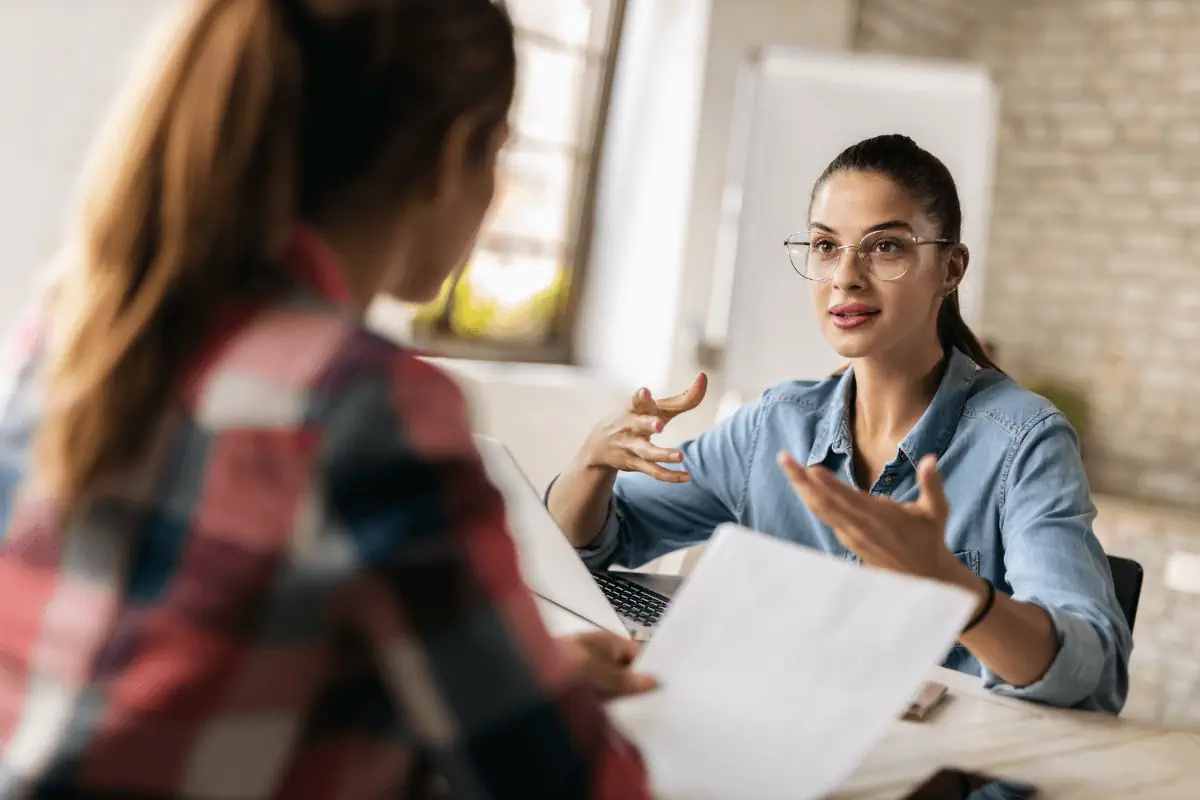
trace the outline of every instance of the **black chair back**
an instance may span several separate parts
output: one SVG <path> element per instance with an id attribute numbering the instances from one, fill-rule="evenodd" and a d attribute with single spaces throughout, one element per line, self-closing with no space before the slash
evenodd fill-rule
<path id="1" fill-rule="evenodd" d="M 1131 631 L 1134 626 L 1143 580 L 1143 568 L 1139 563 L 1131 559 L 1109 555 L 1108 560 L 1113 579 L 1116 597 Z"/>

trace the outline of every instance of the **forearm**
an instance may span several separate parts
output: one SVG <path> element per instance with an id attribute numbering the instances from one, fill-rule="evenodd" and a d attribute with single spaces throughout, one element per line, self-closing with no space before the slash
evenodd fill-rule
<path id="1" fill-rule="evenodd" d="M 1048 613 L 1039 606 L 1014 600 L 1004 593 L 997 591 L 992 608 L 976 627 L 961 636 L 959 641 L 994 674 L 1008 684 L 1018 688 L 1032 685 L 1046 674 L 1058 653 L 1060 642 L 1053 621 Z"/>
<path id="2" fill-rule="evenodd" d="M 992 606 L 978 624 L 960 637 L 960 642 L 984 665 L 999 678 L 1015 687 L 1030 686 L 1046 674 L 1058 653 L 1060 643 L 1054 623 L 1049 614 L 1039 606 L 1014 600 L 1003 592 L 996 591 Z M 987 590 L 986 582 L 956 562 L 957 569 L 945 579 L 969 590 L 977 596 L 981 608 L 986 598 Z"/>
<path id="3" fill-rule="evenodd" d="M 610 508 L 617 471 L 606 467 L 593 467 L 578 463 L 571 466 L 556 479 L 547 497 L 547 508 L 569 541 L 577 548 L 585 547 L 593 542 L 602 530 Z"/>

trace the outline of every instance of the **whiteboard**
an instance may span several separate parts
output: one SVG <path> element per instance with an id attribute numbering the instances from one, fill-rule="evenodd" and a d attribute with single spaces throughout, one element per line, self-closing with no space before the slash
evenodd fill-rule
<path id="1" fill-rule="evenodd" d="M 766 50 L 746 67 L 744 90 L 751 96 L 741 105 L 749 116 L 743 136 L 734 140 L 743 152 L 731 153 L 725 197 L 737 199 L 736 241 L 727 265 L 715 264 L 714 286 L 727 285 L 727 297 L 714 300 L 729 310 L 724 330 L 723 376 L 728 390 L 749 397 L 784 379 L 821 379 L 843 363 L 823 338 L 813 315 L 807 282 L 791 269 L 782 242 L 791 234 L 805 229 L 812 185 L 836 154 L 857 141 L 887 133 L 903 133 L 940 158 L 954 175 L 964 212 L 963 239 L 973 256 L 959 296 L 967 322 L 978 323 L 986 267 L 998 102 L 995 87 L 984 70 L 970 66 L 851 54 L 827 54 L 785 49 Z"/>

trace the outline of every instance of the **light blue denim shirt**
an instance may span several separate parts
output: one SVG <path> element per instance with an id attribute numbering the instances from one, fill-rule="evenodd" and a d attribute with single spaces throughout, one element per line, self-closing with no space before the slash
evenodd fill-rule
<path id="1" fill-rule="evenodd" d="M 966 354 L 952 351 L 933 401 L 869 491 L 904 502 L 917 498 L 914 466 L 925 454 L 936 454 L 951 508 L 945 541 L 962 562 L 1015 599 L 1037 604 L 1048 611 L 1060 636 L 1060 650 L 1046 674 L 1033 685 L 1014 688 L 986 669 L 962 645 L 956 645 L 943 665 L 982 677 L 986 687 L 999 693 L 1058 706 L 1118 713 L 1126 698 L 1132 635 L 1116 600 L 1106 557 L 1092 530 L 1095 510 L 1074 430 L 1050 401 L 1023 389 L 998 371 L 981 369 Z M 785 450 L 808 465 L 823 464 L 848 483 L 854 484 L 847 402 L 853 382 L 853 370 L 821 382 L 784 382 L 681 448 L 693 480 L 684 484 L 663 483 L 636 472 L 619 476 L 609 517 L 596 541 L 579 552 L 592 568 L 615 563 L 631 567 L 708 539 L 718 524 L 732 522 L 828 553 L 857 560 L 800 500 L 775 462 L 778 451 Z"/>

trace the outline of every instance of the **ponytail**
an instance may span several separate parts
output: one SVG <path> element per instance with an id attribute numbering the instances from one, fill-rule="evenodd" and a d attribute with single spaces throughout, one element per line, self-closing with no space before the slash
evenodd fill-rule
<path id="1" fill-rule="evenodd" d="M 318 225 L 325 214 L 358 216 L 402 210 L 403 203 L 425 191 L 451 125 L 462 119 L 474 120 L 478 141 L 487 141 L 508 116 L 516 81 L 514 29 L 503 5 L 485 0 L 191 0 L 189 12 L 138 94 L 96 149 L 81 211 L 64 250 L 65 265 L 51 289 L 47 406 L 37 442 L 38 485 L 70 509 L 95 484 L 140 462 L 185 383 L 188 370 L 230 302 L 256 303 L 284 290 L 290 279 L 279 266 L 292 226 L 299 220 Z"/>
<path id="2" fill-rule="evenodd" d="M 274 5 L 266 0 L 205 0 L 194 5 L 151 81 L 117 119 L 95 151 L 79 217 L 63 254 L 68 261 L 52 286 L 48 407 L 38 443 L 39 476 L 68 507 L 99 477 L 127 467 L 145 451 L 189 360 L 209 332 L 219 304 L 231 297 L 257 297 L 282 285 L 272 265 L 283 246 L 292 215 L 299 56 Z"/>
<path id="3" fill-rule="evenodd" d="M 938 315 L 937 323 L 939 340 L 945 352 L 949 353 L 953 349 L 958 349 L 967 355 L 980 367 L 1004 373 L 988 353 L 986 349 L 962 317 L 958 291 L 956 290 L 944 300 Z"/>

